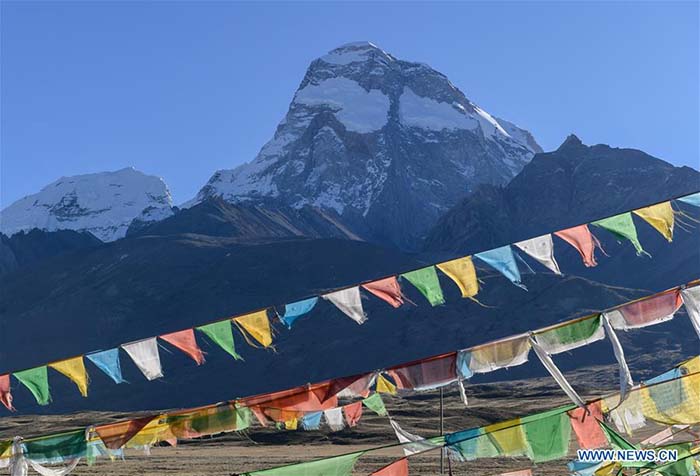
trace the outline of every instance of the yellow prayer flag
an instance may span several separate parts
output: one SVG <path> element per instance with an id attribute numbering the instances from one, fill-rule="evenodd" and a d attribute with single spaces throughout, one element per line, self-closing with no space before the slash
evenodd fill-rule
<path id="1" fill-rule="evenodd" d="M 82 355 L 77 357 L 50 364 L 47 365 L 63 374 L 75 383 L 83 397 L 87 397 L 88 378 Z"/>
<path id="2" fill-rule="evenodd" d="M 377 378 L 376 387 L 376 391 L 380 393 L 388 393 L 394 395 L 396 394 L 396 386 L 388 380 L 380 373 Z"/>
<path id="3" fill-rule="evenodd" d="M 526 440 L 522 427 L 520 418 L 489 425 L 484 428 L 484 433 L 486 433 L 498 449 L 501 456 L 522 456 L 526 455 L 528 446 Z"/>
<path id="4" fill-rule="evenodd" d="M 287 430 L 297 430 L 298 425 L 298 421 L 297 417 L 292 419 L 284 422 L 285 428 Z"/>
<path id="5" fill-rule="evenodd" d="M 470 255 L 466 257 L 460 258 L 435 265 L 455 282 L 461 291 L 462 297 L 466 298 L 475 296 L 479 292 L 479 287 L 475 269 Z"/>
<path id="6" fill-rule="evenodd" d="M 128 441 L 125 446 L 128 448 L 136 448 L 146 446 L 152 446 L 164 441 L 172 440 L 176 440 L 176 436 L 173 434 L 170 423 L 163 417 L 154 419 L 145 426 Z"/>
<path id="7" fill-rule="evenodd" d="M 270 346 L 272 342 L 272 337 L 270 325 L 267 313 L 267 309 L 242 316 L 234 318 L 233 321 L 239 325 L 252 337 L 264 347 Z"/>
<path id="8" fill-rule="evenodd" d="M 670 201 L 643 208 L 634 211 L 635 214 L 639 216 L 647 222 L 663 235 L 670 243 L 673 239 L 674 217 L 674 213 Z"/>

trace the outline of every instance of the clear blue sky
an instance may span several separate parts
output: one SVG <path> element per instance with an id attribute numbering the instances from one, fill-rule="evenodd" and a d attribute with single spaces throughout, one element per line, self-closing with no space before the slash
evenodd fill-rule
<path id="1" fill-rule="evenodd" d="M 2 2 L 2 55 L 0 200 L 3 207 L 61 176 L 133 166 L 166 179 L 177 204 L 192 197 L 216 169 L 232 167 L 253 158 L 280 121 L 310 61 L 339 44 L 368 39 L 399 58 L 427 63 L 444 73 L 478 105 L 531 130 L 545 150 L 556 148 L 569 132 L 576 132 L 584 142 L 638 148 L 678 165 L 699 166 L 698 111 L 699 4 L 662 2 L 421 3 L 258 3 L 161 1 L 127 2 L 84 1 Z"/>

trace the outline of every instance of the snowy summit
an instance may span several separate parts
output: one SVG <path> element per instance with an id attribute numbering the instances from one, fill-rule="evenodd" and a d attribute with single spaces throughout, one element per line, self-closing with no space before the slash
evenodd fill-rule
<path id="1" fill-rule="evenodd" d="M 251 162 L 230 170 L 217 171 L 188 206 L 214 196 L 233 202 L 273 200 L 294 207 L 310 205 L 335 211 L 351 224 L 367 227 L 374 237 L 408 248 L 413 247 L 439 216 L 479 183 L 506 184 L 541 149 L 529 132 L 505 120 L 497 119 L 471 101 L 442 74 L 424 64 L 400 60 L 368 41 L 343 45 L 312 62 L 274 136 Z"/>
<path id="2" fill-rule="evenodd" d="M 137 218 L 143 222 L 160 220 L 172 214 L 172 200 L 166 184 L 158 177 L 146 175 L 132 168 L 125 168 L 117 171 L 88 174 L 61 178 L 46 186 L 37 193 L 23 198 L 13 203 L 0 212 L 0 232 L 9 235 L 35 228 L 50 231 L 62 229 L 90 232 L 102 241 L 110 241 L 123 237 L 130 223 Z"/>

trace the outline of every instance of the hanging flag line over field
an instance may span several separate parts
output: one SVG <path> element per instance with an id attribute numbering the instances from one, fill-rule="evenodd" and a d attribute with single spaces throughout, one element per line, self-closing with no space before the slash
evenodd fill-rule
<path id="1" fill-rule="evenodd" d="M 291 328 L 295 320 L 314 309 L 320 297 L 332 303 L 342 312 L 359 324 L 367 319 L 361 300 L 360 288 L 396 307 L 401 306 L 405 300 L 396 274 L 287 304 L 281 315 L 272 307 L 190 328 L 123 344 L 115 348 L 80 355 L 28 369 L 0 374 L 0 400 L 11 410 L 10 375 L 29 388 L 39 404 L 46 405 L 51 401 L 48 380 L 48 367 L 73 380 L 82 396 L 87 396 L 88 382 L 85 358 L 118 384 L 125 382 L 122 375 L 120 349 L 125 352 L 149 381 L 163 376 L 158 339 L 182 351 L 200 365 L 204 363 L 204 354 L 197 342 L 195 330 L 200 332 L 237 360 L 242 360 L 235 347 L 232 322 L 251 346 L 272 348 L 273 328 L 270 321 L 271 314 Z M 514 250 L 520 250 L 557 274 L 561 274 L 553 252 L 552 234 L 547 234 L 516 243 L 401 273 L 397 276 L 418 288 L 432 306 L 445 303 L 437 269 L 448 276 L 459 288 L 463 297 L 474 298 L 480 289 L 472 258 L 475 257 L 500 272 L 516 285 L 523 288 Z M 645 253 L 639 242 L 632 214 L 637 215 L 656 229 L 668 240 L 672 241 L 676 214 L 669 200 L 591 222 L 595 226 L 608 230 L 616 236 L 630 240 L 639 254 Z M 595 249 L 601 245 L 585 224 L 553 233 L 576 248 L 580 253 L 586 266 L 596 266 Z M 645 326 L 644 317 L 622 316 L 618 313 L 610 316 L 620 328 Z M 700 192 L 672 199 L 700 207 Z M 521 354 L 531 347 L 529 336 L 518 336 L 522 340 L 507 345 L 516 345 Z M 618 346 L 608 319 L 602 319 L 601 324 L 608 330 L 618 355 Z M 475 359 L 472 372 L 489 371 L 489 366 L 479 366 Z M 540 356 L 546 349 L 547 344 L 531 345 Z M 588 337 L 596 341 L 604 330 L 596 328 L 596 333 Z M 700 335 L 700 322 L 695 318 L 692 322 Z M 552 364 L 544 363 L 552 373 Z M 663 302 L 671 306 L 672 298 Z M 635 309 L 631 311 L 639 314 L 643 309 Z M 564 378 L 555 376 L 562 385 Z"/>
<path id="2" fill-rule="evenodd" d="M 620 370 L 621 400 L 610 408 L 623 407 L 632 381 L 615 329 L 627 330 L 657 324 L 672 318 L 684 301 L 690 319 L 697 323 L 700 319 L 700 280 L 686 284 L 597 313 L 461 350 L 351 376 L 342 377 L 280 391 L 242 398 L 227 402 L 176 412 L 168 415 L 188 424 L 193 420 L 223 418 L 227 425 L 251 414 L 255 415 L 262 425 L 267 425 L 270 420 L 291 428 L 298 424 L 314 426 L 313 420 L 309 423 L 310 413 L 315 413 L 316 423 L 320 423 L 320 411 L 331 426 L 342 424 L 342 410 L 348 419 L 359 418 L 357 405 L 352 408 L 354 417 L 348 415 L 348 408 L 339 409 L 337 399 L 345 397 L 362 397 L 364 406 L 378 413 L 383 413 L 381 399 L 377 393 L 394 393 L 398 390 L 422 390 L 438 388 L 457 383 L 466 405 L 466 396 L 462 382 L 476 373 L 484 373 L 525 363 L 532 347 L 543 364 L 575 404 L 581 406 L 583 402 L 552 361 L 551 355 L 581 347 L 609 336 Z M 152 414 L 102 427 L 101 438 L 110 440 L 112 434 L 118 435 L 117 442 L 130 440 L 125 435 L 133 435 L 162 415 Z M 48 393 L 48 383 L 44 380 L 32 380 L 25 377 L 25 383 L 38 398 Z M 13 400 L 8 390 L 0 391 L 0 400 L 9 406 Z M 200 434 L 195 428 L 181 431 L 177 437 Z"/>
<path id="3" fill-rule="evenodd" d="M 689 425 L 700 423 L 700 356 L 697 356 L 631 390 L 623 408 L 618 405 L 621 395 L 615 393 L 587 401 L 582 408 L 566 405 L 531 415 L 429 438 L 423 438 L 406 432 L 393 420 L 389 420 L 399 439 L 399 444 L 385 445 L 357 452 L 301 463 L 246 473 L 250 476 L 319 476 L 329 474 L 349 476 L 357 459 L 367 453 L 392 447 L 402 447 L 406 456 L 388 466 L 407 466 L 407 457 L 445 447 L 453 460 L 462 461 L 483 458 L 524 456 L 537 463 L 564 458 L 568 452 L 572 431 L 579 448 L 586 449 L 609 447 L 628 449 L 626 440 L 603 422 L 604 415 L 618 427 L 618 431 L 631 434 L 630 422 L 635 421 L 635 430 L 646 424 L 646 419 L 665 425 Z M 190 439 L 230 431 L 242 431 L 250 427 L 252 417 L 249 409 L 231 406 L 230 411 L 202 412 L 206 407 L 143 417 L 131 421 L 86 428 L 40 437 L 0 441 L 0 467 L 15 468 L 30 465 L 42 475 L 68 474 L 83 456 L 90 465 L 99 457 L 123 457 L 123 448 L 147 448 L 161 442 L 175 443 L 176 439 Z M 669 441 L 667 436 L 655 443 L 645 440 L 649 447 Z M 383 471 L 385 467 L 371 474 L 385 475 L 404 474 Z M 64 468 L 45 468 L 44 464 L 66 464 Z M 680 457 L 694 450 L 689 446 L 683 448 Z"/>

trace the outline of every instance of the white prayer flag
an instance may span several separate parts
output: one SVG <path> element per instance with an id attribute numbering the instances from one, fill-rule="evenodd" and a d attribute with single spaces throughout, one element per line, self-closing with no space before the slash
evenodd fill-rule
<path id="1" fill-rule="evenodd" d="M 122 345 L 122 347 L 132 359 L 137 366 L 148 380 L 153 380 L 163 376 L 156 337 L 129 344 Z"/>
<path id="2" fill-rule="evenodd" d="M 367 318 L 363 310 L 361 299 L 360 291 L 359 287 L 354 287 L 327 294 L 322 296 L 325 300 L 332 302 L 336 307 L 353 320 L 359 324 L 365 322 Z"/>
<path id="3" fill-rule="evenodd" d="M 553 240 L 551 234 L 548 234 L 515 243 L 515 246 L 523 251 L 549 269 L 557 274 L 561 274 L 559 266 L 554 257 L 553 248 Z"/>
<path id="4" fill-rule="evenodd" d="M 694 287 L 681 290 L 681 295 L 688 315 L 695 330 L 700 338 L 700 286 L 694 286 Z"/>

